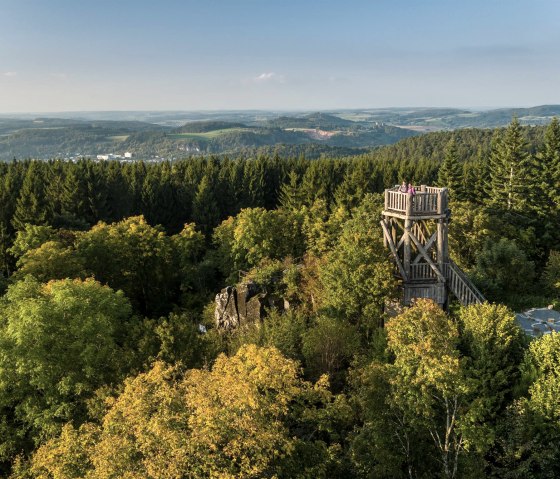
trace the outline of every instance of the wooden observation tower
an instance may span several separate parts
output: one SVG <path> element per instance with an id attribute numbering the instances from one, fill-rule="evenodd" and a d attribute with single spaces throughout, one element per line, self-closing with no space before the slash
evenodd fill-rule
<path id="1" fill-rule="evenodd" d="M 447 306 L 449 292 L 453 293 L 463 305 L 483 302 L 485 299 L 459 267 L 450 260 L 448 248 L 448 227 L 450 216 L 448 205 L 448 189 L 423 186 L 416 187 L 416 194 L 406 193 L 399 191 L 399 186 L 385 190 L 385 200 L 382 224 L 385 246 L 391 250 L 396 266 L 396 274 L 402 281 L 404 295 L 403 302 L 407 306 L 416 298 L 430 298 L 443 307 Z"/>

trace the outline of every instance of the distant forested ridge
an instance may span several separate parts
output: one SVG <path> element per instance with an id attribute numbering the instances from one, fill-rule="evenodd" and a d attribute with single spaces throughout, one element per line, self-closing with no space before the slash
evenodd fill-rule
<path id="1" fill-rule="evenodd" d="M 133 121 L 93 121 L 58 119 L 13 120 L 0 118 L 0 159 L 6 160 L 31 158 L 38 159 L 59 158 L 63 159 L 94 158 L 101 154 L 113 154 L 122 156 L 126 152 L 131 153 L 134 159 L 174 159 L 207 154 L 238 154 L 247 148 L 273 147 L 277 145 L 297 146 L 301 149 L 312 151 L 317 147 L 328 150 L 332 156 L 337 155 L 339 148 L 369 148 L 392 143 L 418 133 L 409 130 L 392 126 L 366 125 L 326 115 L 318 115 L 319 122 L 313 121 L 318 117 L 291 118 L 289 128 L 282 119 L 249 125 L 239 122 L 212 120 L 190 122 L 178 128 Z"/>
<path id="2" fill-rule="evenodd" d="M 331 158 L 321 153 L 313 160 L 284 151 L 247 150 L 245 156 L 204 156 L 175 161 L 15 161 L 0 163 L 0 476 L 13 479 L 130 477 L 177 478 L 433 478 L 548 478 L 560 476 L 560 372 L 560 334 L 529 340 L 515 322 L 513 309 L 539 305 L 560 306 L 560 123 L 556 119 L 545 127 L 524 127 L 515 119 L 506 127 L 492 131 L 468 129 L 417 136 L 359 155 Z M 425 299 L 406 309 L 395 306 L 400 295 L 389 253 L 383 246 L 380 223 L 384 189 L 403 181 L 448 187 L 451 200 L 450 255 L 492 302 L 463 308 L 453 302 L 447 313 Z M 215 315 L 215 294 L 235 286 L 261 298 L 257 321 L 238 324 L 229 330 L 219 327 Z"/>
<path id="3" fill-rule="evenodd" d="M 235 156 L 248 150 L 283 148 L 295 148 L 310 158 L 317 157 L 318 149 L 325 151 L 329 157 L 345 155 L 352 149 L 368 150 L 395 143 L 402 139 L 437 130 L 447 131 L 460 129 L 505 127 L 514 115 L 523 126 L 547 125 L 555 115 L 560 115 L 560 105 L 547 105 L 529 108 L 509 108 L 481 111 L 476 111 L 448 108 L 402 108 L 339 110 L 328 112 L 279 112 L 257 111 L 203 112 L 77 112 L 72 118 L 63 117 L 71 114 L 54 114 L 50 117 L 37 117 L 23 114 L 21 118 L 0 117 L 0 160 L 23 159 L 64 159 L 95 158 L 100 155 L 131 153 L 133 160 L 171 160 L 213 154 Z"/>

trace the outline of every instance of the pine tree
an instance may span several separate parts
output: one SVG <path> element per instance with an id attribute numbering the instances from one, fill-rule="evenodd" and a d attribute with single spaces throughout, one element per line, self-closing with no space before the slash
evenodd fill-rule
<path id="1" fill-rule="evenodd" d="M 261 161 L 254 160 L 245 162 L 244 179 L 244 188 L 243 190 L 245 194 L 244 203 L 244 207 L 264 207 L 265 199 L 265 185 L 264 168 Z"/>
<path id="2" fill-rule="evenodd" d="M 64 182 L 65 172 L 71 165 L 65 165 L 60 159 L 49 163 L 46 174 L 45 198 L 50 210 L 50 215 L 57 218 L 61 213 L 61 201 L 64 194 Z"/>
<path id="3" fill-rule="evenodd" d="M 45 198 L 43 183 L 43 172 L 40 164 L 36 161 L 31 161 L 28 166 L 16 204 L 16 207 L 12 223 L 15 229 L 21 229 L 26 224 L 44 225 L 48 223 L 48 211 Z"/>
<path id="4" fill-rule="evenodd" d="M 527 146 L 519 121 L 515 117 L 509 126 L 503 132 L 497 131 L 492 140 L 492 148 L 490 160 L 490 178 L 487 184 L 487 192 L 492 204 L 501 209 L 516 211 L 522 211 L 527 203 L 527 197 L 529 170 Z"/>
<path id="5" fill-rule="evenodd" d="M 211 182 L 208 176 L 204 176 L 198 186 L 196 194 L 193 200 L 193 205 L 192 209 L 193 213 L 193 217 L 196 224 L 207 237 L 211 234 L 212 230 L 218 223 L 220 219 L 220 214 Z"/>
<path id="6" fill-rule="evenodd" d="M 62 195 L 60 199 L 61 213 L 65 220 L 71 223 L 84 221 L 85 213 L 85 201 L 84 169 L 75 166 L 71 166 L 66 173 L 62 187 Z"/>
<path id="7" fill-rule="evenodd" d="M 86 176 L 84 184 L 86 197 L 86 219 L 90 224 L 94 224 L 101 220 L 105 219 L 109 216 L 110 210 L 108 203 L 108 187 L 106 179 L 102 175 L 100 170 L 95 163 L 86 163 Z"/>
<path id="8" fill-rule="evenodd" d="M 458 160 L 457 147 L 454 137 L 446 144 L 444 160 L 439 170 L 438 179 L 438 185 L 441 187 L 447 187 L 452 198 L 459 201 L 465 200 L 465 195 L 463 183 L 463 169 Z"/>
<path id="9" fill-rule="evenodd" d="M 542 162 L 543 178 L 543 191 L 553 202 L 556 210 L 560 209 L 560 193 L 558 189 L 560 185 L 560 121 L 555 116 L 546 130 L 544 146 L 541 152 L 537 153 L 537 159 Z"/>
<path id="10" fill-rule="evenodd" d="M 541 150 L 535 155 L 531 164 L 532 184 L 530 199 L 533 208 L 540 218 L 539 225 L 540 229 L 539 236 L 546 248 L 558 248 L 560 244 L 560 232 L 557 227 L 560 222 L 560 194 L 558 190 L 560 186 L 560 124 L 557 118 L 554 118 L 545 132 L 544 144 Z"/>
<path id="11" fill-rule="evenodd" d="M 282 208 L 289 210 L 299 210 L 303 204 L 303 197 L 299 185 L 299 175 L 293 170 L 288 174 L 288 183 L 283 183 L 280 189 L 279 202 Z"/>

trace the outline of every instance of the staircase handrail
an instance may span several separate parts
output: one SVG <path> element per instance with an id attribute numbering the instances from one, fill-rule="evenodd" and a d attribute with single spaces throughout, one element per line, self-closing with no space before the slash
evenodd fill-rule
<path id="1" fill-rule="evenodd" d="M 482 294 L 460 268 L 450 259 L 448 264 L 447 279 L 449 287 L 461 302 L 464 305 L 476 303 L 482 303 L 486 301 Z M 458 289 L 454 290 L 455 284 L 453 280 L 453 275 L 457 277 L 460 281 L 462 283 L 463 289 L 467 291 L 469 297 L 464 297 Z"/>

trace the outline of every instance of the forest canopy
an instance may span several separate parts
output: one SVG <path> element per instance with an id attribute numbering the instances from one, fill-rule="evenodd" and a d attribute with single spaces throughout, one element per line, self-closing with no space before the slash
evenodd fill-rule
<path id="1" fill-rule="evenodd" d="M 310 160 L 300 156 L 206 157 L 172 162 L 16 161 L 0 165 L 0 476 L 8 478 L 213 478 L 420 478 L 443 477 L 549 478 L 559 476 L 560 335 L 554 333 L 530 340 L 516 324 L 514 311 L 530 306 L 560 305 L 560 123 L 555 119 L 548 127 L 524 128 L 514 119 L 506 129 L 464 130 L 414 137 L 360 156 Z M 448 187 L 451 200 L 450 255 L 491 302 L 466 307 L 452 302 L 447 312 L 426 299 L 408 308 L 394 307 L 401 295 L 389 252 L 383 247 L 381 227 L 382 191 L 403 181 Z M 219 328 L 214 315 L 215 295 L 224 289 L 251 282 L 267 302 L 258 318 L 229 329 Z"/>

